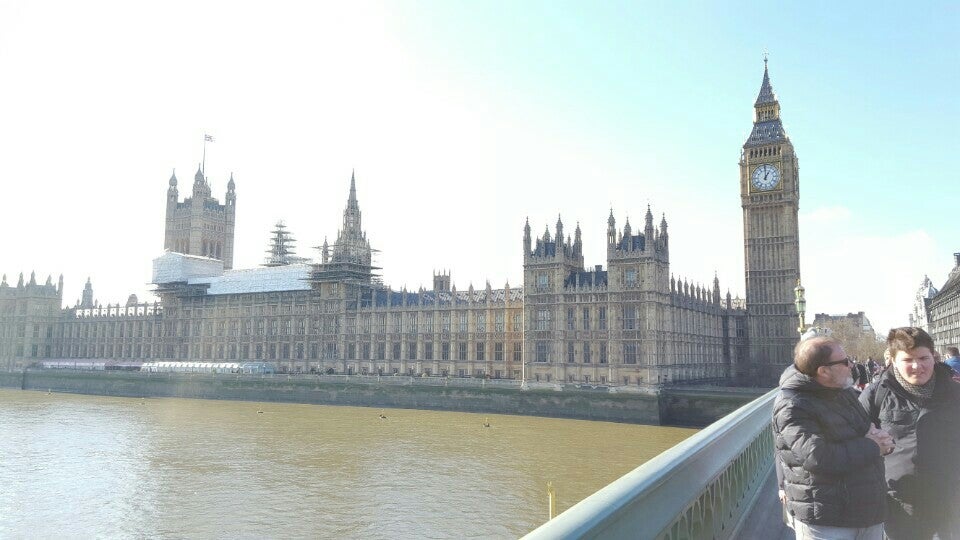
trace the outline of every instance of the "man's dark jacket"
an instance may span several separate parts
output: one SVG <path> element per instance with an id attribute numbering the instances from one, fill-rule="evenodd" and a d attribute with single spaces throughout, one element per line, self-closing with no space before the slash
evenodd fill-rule
<path id="1" fill-rule="evenodd" d="M 941 538 L 951 528 L 956 532 L 956 518 L 960 511 L 960 465 L 956 457 L 960 451 L 960 385 L 952 380 L 952 371 L 948 366 L 938 363 L 934 367 L 935 383 L 933 397 L 922 405 L 903 388 L 890 368 L 879 379 L 861 394 L 860 401 L 875 423 L 892 435 L 896 442 L 894 452 L 885 458 L 887 487 L 891 504 L 896 506 L 890 518 L 904 523 L 891 523 L 893 530 L 920 531 L 930 527 L 941 532 Z"/>
<path id="2" fill-rule="evenodd" d="M 775 401 L 773 415 L 773 428 L 780 486 L 786 493 L 786 511 L 795 518 L 809 524 L 854 528 L 867 527 L 883 522 L 886 514 L 884 467 L 878 444 L 864 437 L 870 428 L 870 421 L 853 388 L 841 389 L 825 387 L 791 365 L 781 376 L 781 389 Z"/>

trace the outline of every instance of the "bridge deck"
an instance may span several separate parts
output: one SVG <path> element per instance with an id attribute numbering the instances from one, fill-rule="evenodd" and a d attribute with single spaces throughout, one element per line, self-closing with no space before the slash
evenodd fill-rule
<path id="1" fill-rule="evenodd" d="M 786 526 L 782 518 L 782 507 L 778 499 L 777 492 L 775 471 L 772 469 L 761 488 L 753 508 L 744 519 L 744 524 L 739 531 L 738 538 L 746 540 L 793 540 L 795 536 L 792 529 Z"/>

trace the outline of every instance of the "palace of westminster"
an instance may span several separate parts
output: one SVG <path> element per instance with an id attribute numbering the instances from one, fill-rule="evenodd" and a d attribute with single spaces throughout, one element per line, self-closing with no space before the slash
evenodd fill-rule
<path id="1" fill-rule="evenodd" d="M 170 178 L 166 200 L 165 253 L 154 261 L 153 281 L 158 303 L 96 304 L 89 279 L 78 305 L 63 309 L 63 279 L 39 284 L 33 275 L 14 284 L 0 281 L 0 370 L 20 370 L 42 360 L 189 361 L 214 362 L 263 361 L 275 363 L 280 371 L 496 378 L 565 383 L 637 386 L 691 382 L 773 385 L 790 357 L 797 337 L 793 290 L 799 279 L 798 160 L 780 119 L 780 109 L 765 67 L 751 132 L 740 153 L 740 186 L 745 242 L 746 300 L 722 296 L 717 278 L 706 288 L 673 278 L 669 266 L 670 240 L 665 216 L 657 225 L 648 207 L 642 229 L 634 230 L 628 222 L 619 229 L 611 211 L 606 236 L 607 265 L 585 266 L 580 226 L 570 235 L 558 219 L 554 230 L 534 238 L 528 221 L 523 231 L 524 269 L 522 287 L 456 290 L 448 273 L 434 274 L 432 290 L 394 290 L 380 282 L 362 222 L 355 181 L 352 176 L 342 226 L 334 244 L 322 246 L 318 263 L 294 257 L 288 232 L 279 224 L 266 265 L 251 269 L 232 269 L 237 197 L 232 176 L 223 203 L 212 196 L 207 177 L 198 169 L 190 197 L 180 200 L 176 175 Z"/>

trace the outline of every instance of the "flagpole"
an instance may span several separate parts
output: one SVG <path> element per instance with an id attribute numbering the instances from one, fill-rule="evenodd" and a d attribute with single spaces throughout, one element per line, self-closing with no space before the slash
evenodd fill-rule
<path id="1" fill-rule="evenodd" d="M 205 152 L 207 139 L 207 135 L 205 133 L 204 135 L 203 150 L 203 154 L 201 171 L 205 179 Z"/>

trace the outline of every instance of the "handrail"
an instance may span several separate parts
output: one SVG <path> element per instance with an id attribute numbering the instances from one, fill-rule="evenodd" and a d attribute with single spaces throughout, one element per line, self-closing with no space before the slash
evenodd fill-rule
<path id="1" fill-rule="evenodd" d="M 775 390 L 771 390 L 596 492 L 524 537 L 529 540 L 599 538 L 664 539 L 731 538 L 751 505 L 756 491 L 773 466 L 773 443 L 770 425 Z"/>

